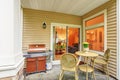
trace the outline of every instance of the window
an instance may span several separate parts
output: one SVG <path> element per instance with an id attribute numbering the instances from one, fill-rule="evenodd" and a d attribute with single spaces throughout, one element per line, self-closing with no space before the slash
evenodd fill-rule
<path id="1" fill-rule="evenodd" d="M 103 52 L 105 48 L 105 39 L 106 39 L 104 35 L 105 35 L 105 29 L 104 31 L 105 28 L 103 27 L 107 26 L 105 24 L 106 21 L 104 20 L 105 18 L 104 19 L 105 15 L 105 14 L 103 11 L 102 13 L 98 13 L 98 14 L 92 16 L 92 17 L 85 19 L 83 25 L 84 23 L 85 35 L 85 40 L 83 41 L 86 41 L 90 43 L 89 45 L 89 49 L 91 50 Z"/>
<path id="2" fill-rule="evenodd" d="M 91 51 L 92 50 L 103 51 L 104 49 L 104 28 L 102 25 L 102 27 L 88 30 L 86 30 L 86 41 L 90 43 L 89 47 Z"/>
<path id="3" fill-rule="evenodd" d="M 102 14 L 100 15 L 95 17 L 89 20 L 85 21 L 85 23 L 86 27 L 89 27 L 94 25 L 99 24 L 104 22 L 104 14 Z"/>

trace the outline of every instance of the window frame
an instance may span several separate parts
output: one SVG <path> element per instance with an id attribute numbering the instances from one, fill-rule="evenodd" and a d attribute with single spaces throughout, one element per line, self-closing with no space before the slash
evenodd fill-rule
<path id="1" fill-rule="evenodd" d="M 107 49 L 107 9 L 104 9 L 104 10 L 92 15 L 93 16 L 91 16 L 87 18 L 83 19 L 83 43 L 86 39 L 86 35 L 85 37 L 86 33 L 85 33 L 87 29 L 88 30 L 89 30 L 101 27 L 102 26 L 104 26 L 104 51 Z M 86 21 L 96 17 L 102 14 L 103 14 L 104 16 L 104 22 L 102 23 L 96 24 L 91 26 L 87 26 L 86 28 L 85 23 Z M 105 54 L 104 53 L 104 52 L 102 52 L 94 50 L 90 50 L 90 51 L 95 52 L 101 55 Z"/>

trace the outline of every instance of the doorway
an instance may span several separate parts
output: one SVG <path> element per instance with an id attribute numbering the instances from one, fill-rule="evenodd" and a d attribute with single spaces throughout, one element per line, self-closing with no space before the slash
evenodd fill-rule
<path id="1" fill-rule="evenodd" d="M 66 25 L 62 26 L 64 25 L 54 25 L 56 26 L 52 26 L 53 31 L 52 36 L 53 34 L 52 40 L 53 38 L 53 45 L 52 43 L 53 50 L 52 48 L 53 52 L 54 60 L 57 61 L 55 60 L 60 60 L 61 55 L 65 54 L 66 53 L 70 53 L 74 54 L 76 51 L 80 50 L 80 40 L 81 42 L 80 35 L 80 27 L 76 27 L 72 26 L 73 27 Z"/>
<path id="2" fill-rule="evenodd" d="M 67 42 L 66 44 L 67 40 L 66 41 L 67 37 L 67 34 L 66 29 L 68 28 L 64 27 L 55 26 L 54 28 L 56 29 L 54 29 L 55 31 L 53 35 L 56 35 L 54 36 L 55 42 L 54 41 L 55 45 L 53 46 L 55 46 L 54 51 L 54 58 L 55 60 L 59 60 L 62 54 L 65 54 L 67 49 L 67 44 L 66 46 Z"/>

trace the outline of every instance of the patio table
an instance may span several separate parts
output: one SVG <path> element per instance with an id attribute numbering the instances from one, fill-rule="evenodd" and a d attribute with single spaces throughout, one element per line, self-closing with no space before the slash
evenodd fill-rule
<path id="1" fill-rule="evenodd" d="M 81 51 L 77 51 L 75 54 L 86 58 L 86 64 L 80 65 L 79 68 L 81 71 L 86 72 L 86 80 L 88 80 L 88 72 L 93 72 L 94 70 L 94 68 L 88 65 L 88 59 L 91 58 L 95 58 L 99 55 L 97 53 L 91 52 L 87 51 L 89 52 Z M 95 78 L 95 75 L 94 76 Z"/>

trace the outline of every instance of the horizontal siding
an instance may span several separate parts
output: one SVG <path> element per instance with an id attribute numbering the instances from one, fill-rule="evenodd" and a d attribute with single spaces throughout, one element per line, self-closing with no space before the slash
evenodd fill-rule
<path id="1" fill-rule="evenodd" d="M 83 18 L 84 19 L 95 14 L 96 13 L 102 11 L 102 10 L 107 9 L 107 48 L 110 48 L 111 52 L 111 56 L 109 62 L 109 68 L 108 66 L 110 75 L 116 78 L 117 78 L 117 33 L 116 33 L 117 31 L 116 22 L 117 24 L 116 20 L 117 22 L 116 17 L 116 0 L 110 0 L 110 1 L 97 8 L 82 16 Z M 101 65 L 95 65 L 96 67 L 97 68 L 101 70 L 103 70 L 103 66 Z M 102 57 L 101 55 L 100 57 Z"/>
<path id="2" fill-rule="evenodd" d="M 63 13 L 50 12 L 37 10 L 27 9 L 23 9 L 23 27 L 24 25 L 23 30 L 23 48 L 22 46 L 23 52 L 26 52 L 28 48 L 28 45 L 31 44 L 46 44 L 46 48 L 49 49 L 50 49 L 50 36 L 51 32 L 50 31 L 51 23 L 58 23 L 71 24 L 80 25 L 81 23 L 81 17 L 72 15 L 62 14 Z M 47 26 L 47 28 L 45 29 L 42 28 L 42 23 L 45 22 L 46 22 Z"/>
<path id="3" fill-rule="evenodd" d="M 107 41 L 107 47 L 110 48 L 111 48 L 111 56 L 109 62 L 109 71 L 112 76 L 116 77 L 117 75 L 117 57 L 116 53 L 117 45 L 116 47 L 117 43 L 116 45 L 117 39 L 117 33 L 115 32 L 117 32 L 116 28 L 117 30 L 116 23 L 116 3 L 114 2 L 111 7 L 110 6 L 107 10 L 107 27 L 108 25 L 107 30 L 107 34 L 108 40 L 107 38 L 108 43 Z M 109 43 L 111 42 L 109 41 L 115 41 L 113 42 Z"/>

